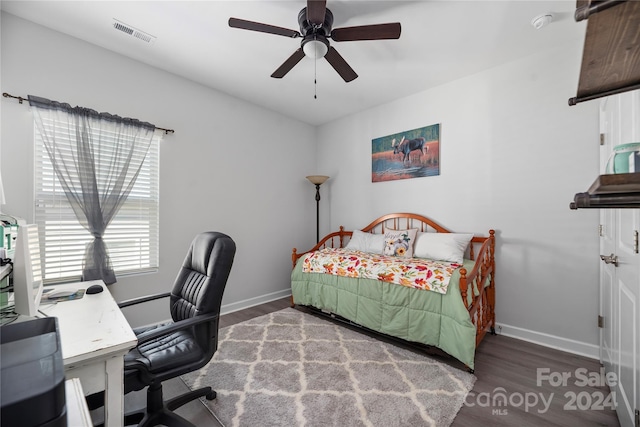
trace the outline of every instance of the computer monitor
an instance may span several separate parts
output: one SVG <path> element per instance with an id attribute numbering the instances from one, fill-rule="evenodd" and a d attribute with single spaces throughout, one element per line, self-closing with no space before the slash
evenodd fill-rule
<path id="1" fill-rule="evenodd" d="M 15 249 L 15 255 L 13 261 L 13 283 L 15 307 L 15 312 L 19 314 L 34 317 L 37 313 L 43 291 L 43 285 L 38 228 L 37 224 L 19 225 Z"/>

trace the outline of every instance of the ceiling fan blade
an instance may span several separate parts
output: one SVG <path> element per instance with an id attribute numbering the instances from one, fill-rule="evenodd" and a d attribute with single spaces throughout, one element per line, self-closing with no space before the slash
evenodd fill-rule
<path id="1" fill-rule="evenodd" d="M 277 70 L 272 73 L 271 77 L 276 78 L 281 78 L 285 76 L 305 55 L 301 47 L 292 54 Z"/>
<path id="2" fill-rule="evenodd" d="M 345 82 L 349 82 L 353 80 L 359 76 L 355 72 L 347 63 L 343 58 L 333 47 L 329 47 L 329 49 L 325 57 L 330 64 L 344 80 Z"/>
<path id="3" fill-rule="evenodd" d="M 307 0 L 307 21 L 317 26 L 322 26 L 324 22 L 325 18 L 326 10 L 326 0 Z"/>
<path id="4" fill-rule="evenodd" d="M 389 23 L 385 24 L 379 24 L 360 26 L 336 28 L 331 31 L 331 38 L 335 41 L 339 42 L 344 41 L 371 40 L 390 39 L 399 39 L 401 32 L 401 23 Z"/>
<path id="5" fill-rule="evenodd" d="M 228 22 L 230 27 L 248 30 L 261 32 L 289 37 L 294 38 L 302 36 L 298 31 L 266 24 L 235 18 L 231 17 Z"/>

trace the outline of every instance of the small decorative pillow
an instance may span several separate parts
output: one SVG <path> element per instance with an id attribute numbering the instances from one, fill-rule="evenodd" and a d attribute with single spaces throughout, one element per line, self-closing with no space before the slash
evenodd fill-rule
<path id="1" fill-rule="evenodd" d="M 386 230 L 384 237 L 384 254 L 394 256 L 410 258 L 413 256 L 413 248 L 417 229 L 409 229 L 407 230 Z"/>
<path id="2" fill-rule="evenodd" d="M 414 251 L 415 257 L 419 258 L 423 258 L 440 261 L 445 261 L 459 263 L 463 262 L 464 255 L 469 243 L 473 237 L 473 234 L 453 233 L 436 233 L 436 232 L 422 233 L 422 232 L 417 234 Z"/>
<path id="3" fill-rule="evenodd" d="M 354 230 L 350 240 L 346 246 L 345 249 L 365 252 L 373 254 L 382 254 L 384 246 L 384 235 L 380 234 L 374 234 L 367 232 L 363 232 L 359 230 Z"/>

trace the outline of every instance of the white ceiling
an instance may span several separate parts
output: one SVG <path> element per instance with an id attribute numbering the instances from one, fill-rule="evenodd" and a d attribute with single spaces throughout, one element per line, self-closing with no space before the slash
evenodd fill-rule
<path id="1" fill-rule="evenodd" d="M 3 1 L 0 5 L 4 11 L 102 47 L 313 125 L 317 125 L 523 57 L 584 37 L 584 24 L 574 22 L 575 0 L 534 1 L 395 1 L 327 0 L 327 6 L 334 14 L 334 28 L 400 21 L 403 31 L 399 40 L 330 42 L 360 77 L 346 84 L 324 59 L 316 61 L 306 57 L 282 79 L 270 78 L 271 73 L 299 47 L 299 39 L 230 28 L 227 20 L 232 17 L 298 30 L 297 15 L 306 4 L 305 0 L 215 1 Z M 156 37 L 155 43 L 148 44 L 114 29 L 113 18 Z M 532 17 L 548 12 L 554 15 L 553 23 L 539 31 L 531 26 Z M 314 88 L 314 72 L 318 74 Z"/>

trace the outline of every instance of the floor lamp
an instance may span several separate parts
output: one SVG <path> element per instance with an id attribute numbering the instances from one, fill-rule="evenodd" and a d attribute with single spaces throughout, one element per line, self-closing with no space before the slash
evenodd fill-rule
<path id="1" fill-rule="evenodd" d="M 316 175 L 306 176 L 308 180 L 316 186 L 316 194 L 315 198 L 317 207 L 316 211 L 316 226 L 317 242 L 319 242 L 319 203 L 321 199 L 319 190 L 321 185 L 329 178 L 328 176 Z"/>

